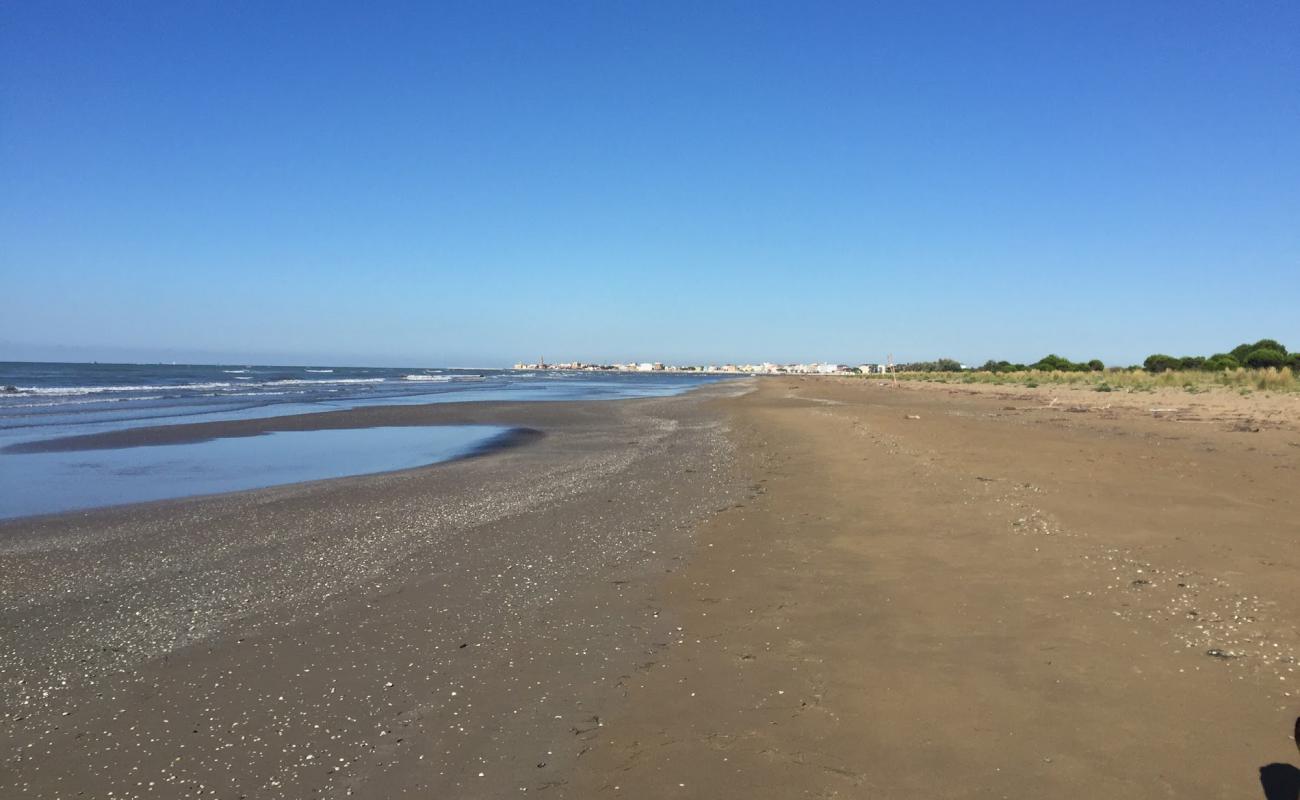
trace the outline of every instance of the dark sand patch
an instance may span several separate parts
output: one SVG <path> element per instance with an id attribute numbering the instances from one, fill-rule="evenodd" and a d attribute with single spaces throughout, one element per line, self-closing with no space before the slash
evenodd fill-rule
<path id="1" fill-rule="evenodd" d="M 435 796 L 464 796 L 470 790 L 499 795 L 565 770 L 578 755 L 572 728 L 587 728 L 582 714 L 613 692 L 618 674 L 634 668 L 663 639 L 651 587 L 685 557 L 694 521 L 729 504 L 727 441 L 713 402 L 735 389 L 717 385 L 677 398 L 590 403 L 495 404 L 484 409 L 366 409 L 324 421 L 342 426 L 481 420 L 535 426 L 548 434 L 530 446 L 414 470 L 9 522 L 0 526 L 0 662 L 4 665 L 1 794 L 52 798 L 90 790 L 94 795 L 300 797 L 326 795 L 386 796 L 402 788 L 423 787 Z M 147 433 L 149 441 L 176 440 L 177 430 Z M 188 426 L 185 436 L 211 436 L 213 427 Z M 321 425 L 315 418 L 289 420 L 289 425 Z"/>

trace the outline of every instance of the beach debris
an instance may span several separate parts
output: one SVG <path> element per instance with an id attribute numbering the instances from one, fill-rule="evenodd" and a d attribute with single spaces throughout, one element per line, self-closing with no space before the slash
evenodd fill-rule
<path id="1" fill-rule="evenodd" d="M 1212 648 L 1206 651 L 1206 655 L 1223 660 L 1227 660 L 1237 658 L 1237 654 L 1217 648 Z"/>
<path id="2" fill-rule="evenodd" d="M 919 420 L 922 418 L 918 415 L 907 414 L 909 415 L 905 415 L 905 419 L 914 420 Z"/>

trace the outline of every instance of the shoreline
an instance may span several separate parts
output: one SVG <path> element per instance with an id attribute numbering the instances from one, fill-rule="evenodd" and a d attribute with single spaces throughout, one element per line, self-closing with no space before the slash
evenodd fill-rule
<path id="1" fill-rule="evenodd" d="M 569 401 L 477 401 L 367 406 L 275 416 L 138 426 L 104 432 L 58 436 L 20 442 L 0 448 L 0 456 L 128 450 L 133 448 L 201 444 L 228 439 L 249 438 L 271 434 L 388 428 L 431 428 L 465 426 L 493 426 L 506 429 L 456 454 L 413 466 L 404 465 L 323 477 L 271 478 L 260 486 L 206 489 L 197 484 L 172 496 L 0 516 L 0 536 L 4 535 L 5 525 L 41 517 L 57 517 L 63 514 L 82 514 L 104 509 L 223 495 L 302 483 L 390 473 L 487 456 L 503 450 L 535 443 L 547 435 L 539 426 L 573 426 L 574 412 L 589 403 L 625 402 L 652 398 L 624 398 L 601 400 Z"/>
<path id="2" fill-rule="evenodd" d="M 614 403 L 634 401 L 646 398 L 582 401 L 520 401 L 446 402 L 415 405 L 380 405 L 278 416 L 159 425 L 142 425 L 121 430 L 56 437 L 16 443 L 3 448 L 0 453 L 28 454 L 202 443 L 218 439 L 249 437 L 281 432 L 301 432 L 382 427 L 409 427 L 471 425 L 499 425 L 528 430 L 554 423 L 567 424 L 570 415 L 565 409 L 592 403 Z"/>

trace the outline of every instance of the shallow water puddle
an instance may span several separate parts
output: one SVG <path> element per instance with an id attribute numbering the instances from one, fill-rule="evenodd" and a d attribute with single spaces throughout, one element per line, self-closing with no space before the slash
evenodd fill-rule
<path id="1" fill-rule="evenodd" d="M 256 436 L 223 438 L 197 443 L 50 453 L 0 454 L 0 518 L 6 518 L 266 487 L 284 484 L 405 469 L 451 460 L 487 448 L 511 430 L 501 426 L 455 426 L 387 427 L 330 430 L 275 432 Z"/>

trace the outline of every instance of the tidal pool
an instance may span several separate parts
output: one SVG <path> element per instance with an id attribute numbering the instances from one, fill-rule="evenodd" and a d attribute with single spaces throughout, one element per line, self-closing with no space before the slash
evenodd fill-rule
<path id="1" fill-rule="evenodd" d="M 0 519 L 250 489 L 300 482 L 413 468 L 463 457 L 503 442 L 512 429 L 498 426 L 465 425 L 457 426 L 385 427 L 310 431 L 274 432 L 256 436 L 222 438 L 196 443 L 48 453 L 0 453 Z"/>

